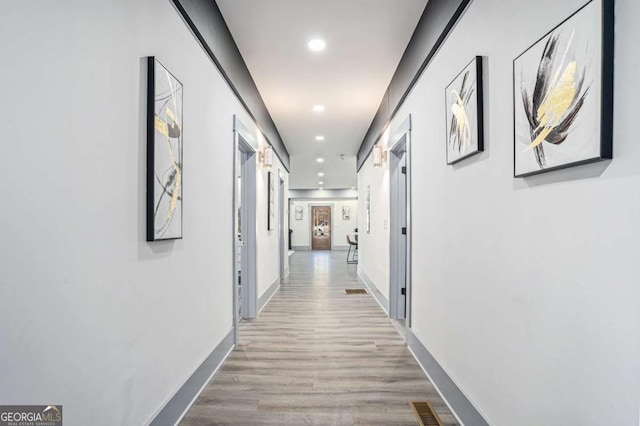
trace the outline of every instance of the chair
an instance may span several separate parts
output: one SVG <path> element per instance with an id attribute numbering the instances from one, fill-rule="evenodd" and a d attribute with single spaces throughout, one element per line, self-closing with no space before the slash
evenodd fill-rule
<path id="1" fill-rule="evenodd" d="M 346 238 L 349 245 L 349 250 L 347 256 L 347 263 L 350 264 L 357 264 L 358 262 L 358 243 L 351 240 L 350 236 L 347 234 Z M 353 255 L 352 252 L 352 248 L 353 250 Z"/>

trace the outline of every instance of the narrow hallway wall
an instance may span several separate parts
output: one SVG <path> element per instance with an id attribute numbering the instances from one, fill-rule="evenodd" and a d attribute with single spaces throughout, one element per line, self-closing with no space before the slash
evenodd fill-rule
<path id="1" fill-rule="evenodd" d="M 640 322 L 638 272 L 640 221 L 640 148 L 636 136 L 638 54 L 640 4 L 632 0 L 616 0 L 614 161 L 566 169 L 524 179 L 513 179 L 513 58 L 587 2 L 581 1 L 549 2 L 479 0 L 473 1 L 397 114 L 392 127 L 412 115 L 413 245 L 413 332 L 491 425 L 638 425 L 640 392 Z M 446 166 L 445 86 L 476 55 L 484 56 L 485 122 L 485 152 L 453 166 Z M 359 197 L 364 200 L 366 188 L 371 185 L 372 233 L 361 237 L 359 267 L 382 292 L 388 291 L 388 232 L 383 226 L 388 217 L 388 170 L 373 169 L 370 157 L 359 173 Z M 364 201 L 359 209 L 360 229 L 364 229 Z"/>
<path id="2" fill-rule="evenodd" d="M 0 242 L 0 301 L 0 364 L 3 374 L 0 386 L 0 401 L 13 404 L 62 403 L 65 424 L 145 425 L 232 329 L 232 261 L 233 115 L 258 134 L 251 119 L 169 1 L 98 1 L 22 1 L 6 7 L 0 19 L 1 54 L 0 74 L 6 82 L 3 94 L 3 157 L 6 161 L 0 172 L 2 238 Z M 149 243 L 145 242 L 146 141 L 146 56 L 155 55 L 184 85 L 184 237 L 180 240 Z M 258 233 L 258 246 L 270 251 L 274 236 Z M 258 275 L 272 283 L 272 270 L 260 265 Z M 266 204 L 258 193 L 258 205 Z"/>
<path id="3" fill-rule="evenodd" d="M 371 155 L 358 173 L 358 197 L 361 201 L 358 206 L 359 254 L 358 272 L 361 278 L 369 285 L 375 286 L 389 303 L 389 264 L 390 252 L 389 247 L 390 233 L 388 224 L 390 211 L 389 186 L 389 174 L 387 168 L 374 168 Z M 369 222 L 367 226 L 367 215 L 369 215 Z"/>
<path id="4" fill-rule="evenodd" d="M 271 169 L 258 169 L 257 186 L 257 210 L 258 258 L 258 298 L 278 286 L 280 280 L 279 271 L 279 231 L 278 226 L 280 222 L 279 212 L 278 175 L 283 174 L 285 187 L 285 219 L 284 224 L 286 233 L 288 209 L 286 200 L 288 199 L 288 174 L 275 155 Z M 275 180 L 275 201 L 274 206 L 276 210 L 274 230 L 267 230 L 268 202 L 268 180 L 267 175 L 270 171 Z M 287 242 L 285 238 L 283 253 L 280 254 L 285 260 L 285 276 L 289 271 Z"/>

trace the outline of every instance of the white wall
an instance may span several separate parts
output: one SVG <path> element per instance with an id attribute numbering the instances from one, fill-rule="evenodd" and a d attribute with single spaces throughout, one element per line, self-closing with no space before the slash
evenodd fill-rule
<path id="1" fill-rule="evenodd" d="M 640 3 L 634 0 L 617 0 L 616 13 L 615 129 L 613 161 L 568 169 L 525 179 L 513 179 L 513 109 L 512 60 L 531 44 L 582 5 L 584 1 L 475 0 L 471 4 L 397 114 L 393 126 L 412 114 L 413 184 L 413 331 L 457 384 L 492 425 L 639 425 L 640 389 L 640 290 L 638 275 L 640 220 L 640 146 L 637 142 L 637 82 Z M 485 152 L 456 166 L 446 166 L 444 88 L 474 55 L 485 55 Z M 360 268 L 383 289 L 388 287 L 386 263 L 381 261 L 388 239 L 373 211 L 372 235 L 360 237 Z M 364 218 L 365 191 L 368 184 L 377 189 L 371 199 L 388 197 L 388 176 L 372 168 L 369 160 L 359 172 L 360 218 Z"/>
<path id="2" fill-rule="evenodd" d="M 280 277 L 278 252 L 280 251 L 279 242 L 279 231 L 278 227 L 280 222 L 279 213 L 279 192 L 278 187 L 279 183 L 278 176 L 282 174 L 285 184 L 285 200 L 289 199 L 288 198 L 288 174 L 275 154 L 271 170 L 263 169 L 259 169 L 257 175 L 257 210 L 256 214 L 257 218 L 258 252 L 258 272 L 257 276 L 258 282 L 258 298 L 264 294 Z M 272 231 L 267 230 L 268 223 L 267 219 L 268 215 L 268 181 L 267 174 L 270 170 L 272 172 L 275 183 L 275 192 L 276 200 L 275 204 L 276 212 L 276 222 Z M 285 262 L 285 276 L 288 272 L 289 265 L 287 242 L 285 239 L 282 256 L 284 256 Z M 287 202 L 285 201 L 285 217 L 286 217 Z M 264 141 L 262 141 L 260 146 L 264 146 Z"/>
<path id="3" fill-rule="evenodd" d="M 4 166 L 0 169 L 1 210 L 0 269 L 0 369 L 0 402 L 14 404 L 63 403 L 66 424 L 133 425 L 147 423 L 232 328 L 232 262 L 233 114 L 255 130 L 254 125 L 168 0 L 68 1 L 23 1 L 6 5 L 0 19 L 1 74 L 5 82 L 2 105 Z M 184 84 L 184 238 L 178 241 L 145 243 L 145 125 L 146 69 L 144 57 L 155 54 Z"/>
<path id="4" fill-rule="evenodd" d="M 365 274 L 384 296 L 389 301 L 389 258 L 390 254 L 389 247 L 390 236 L 389 225 L 390 210 L 389 189 L 389 172 L 387 168 L 374 168 L 371 155 L 358 173 L 358 196 L 360 201 L 358 211 L 359 220 L 358 225 L 359 232 L 358 261 L 358 272 Z M 370 231 L 367 232 L 366 214 L 367 204 L 367 190 L 370 186 Z"/>
<path id="5" fill-rule="evenodd" d="M 289 227 L 293 230 L 292 239 L 292 247 L 305 247 L 311 250 L 311 230 L 310 213 L 312 205 L 330 205 L 332 208 L 332 245 L 333 249 L 348 249 L 348 245 L 346 239 L 346 235 L 354 232 L 354 229 L 358 227 L 358 200 L 350 198 L 332 198 L 330 199 L 292 199 L 290 208 Z M 351 212 L 349 221 L 342 218 L 342 206 L 349 206 Z M 295 219 L 295 207 L 300 205 L 303 209 L 303 215 L 302 220 Z"/>

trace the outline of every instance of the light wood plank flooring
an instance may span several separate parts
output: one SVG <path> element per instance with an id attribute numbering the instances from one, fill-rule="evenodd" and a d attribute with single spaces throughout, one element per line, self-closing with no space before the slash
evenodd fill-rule
<path id="1" fill-rule="evenodd" d="M 446 425 L 456 425 L 456 421 L 410 353 L 385 314 L 370 295 L 345 295 L 344 288 L 364 288 L 356 273 L 357 265 L 346 265 L 346 252 L 317 251 L 313 252 L 297 252 L 290 256 L 291 273 L 257 319 L 241 323 L 239 344 L 194 404 L 181 424 L 185 426 L 216 425 L 417 425 L 409 400 L 430 400 Z"/>

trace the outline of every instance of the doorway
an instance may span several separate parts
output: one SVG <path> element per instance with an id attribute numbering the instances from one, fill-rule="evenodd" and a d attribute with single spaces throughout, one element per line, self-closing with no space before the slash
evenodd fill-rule
<path id="1" fill-rule="evenodd" d="M 410 283 L 411 241 L 410 178 L 410 115 L 395 133 L 391 140 L 393 144 L 389 152 L 390 194 L 390 282 L 389 317 L 400 321 L 402 327 L 410 327 L 411 288 Z"/>
<path id="2" fill-rule="evenodd" d="M 233 236 L 233 269 L 234 273 L 233 288 L 233 309 L 235 336 L 236 343 L 238 342 L 239 322 L 244 318 L 255 318 L 257 314 L 256 245 L 256 152 L 251 134 L 234 115 L 234 190 L 233 215 L 234 219 Z"/>
<path id="3" fill-rule="evenodd" d="M 280 252 L 279 273 L 280 279 L 285 279 L 287 272 L 288 252 L 287 243 L 286 245 L 287 238 L 286 234 L 288 231 L 286 226 L 285 201 L 285 182 L 280 174 L 279 179 L 278 199 L 279 201 L 279 248 Z"/>
<path id="4" fill-rule="evenodd" d="M 331 250 L 332 246 L 331 233 L 331 206 L 311 206 L 311 228 L 312 250 Z"/>

